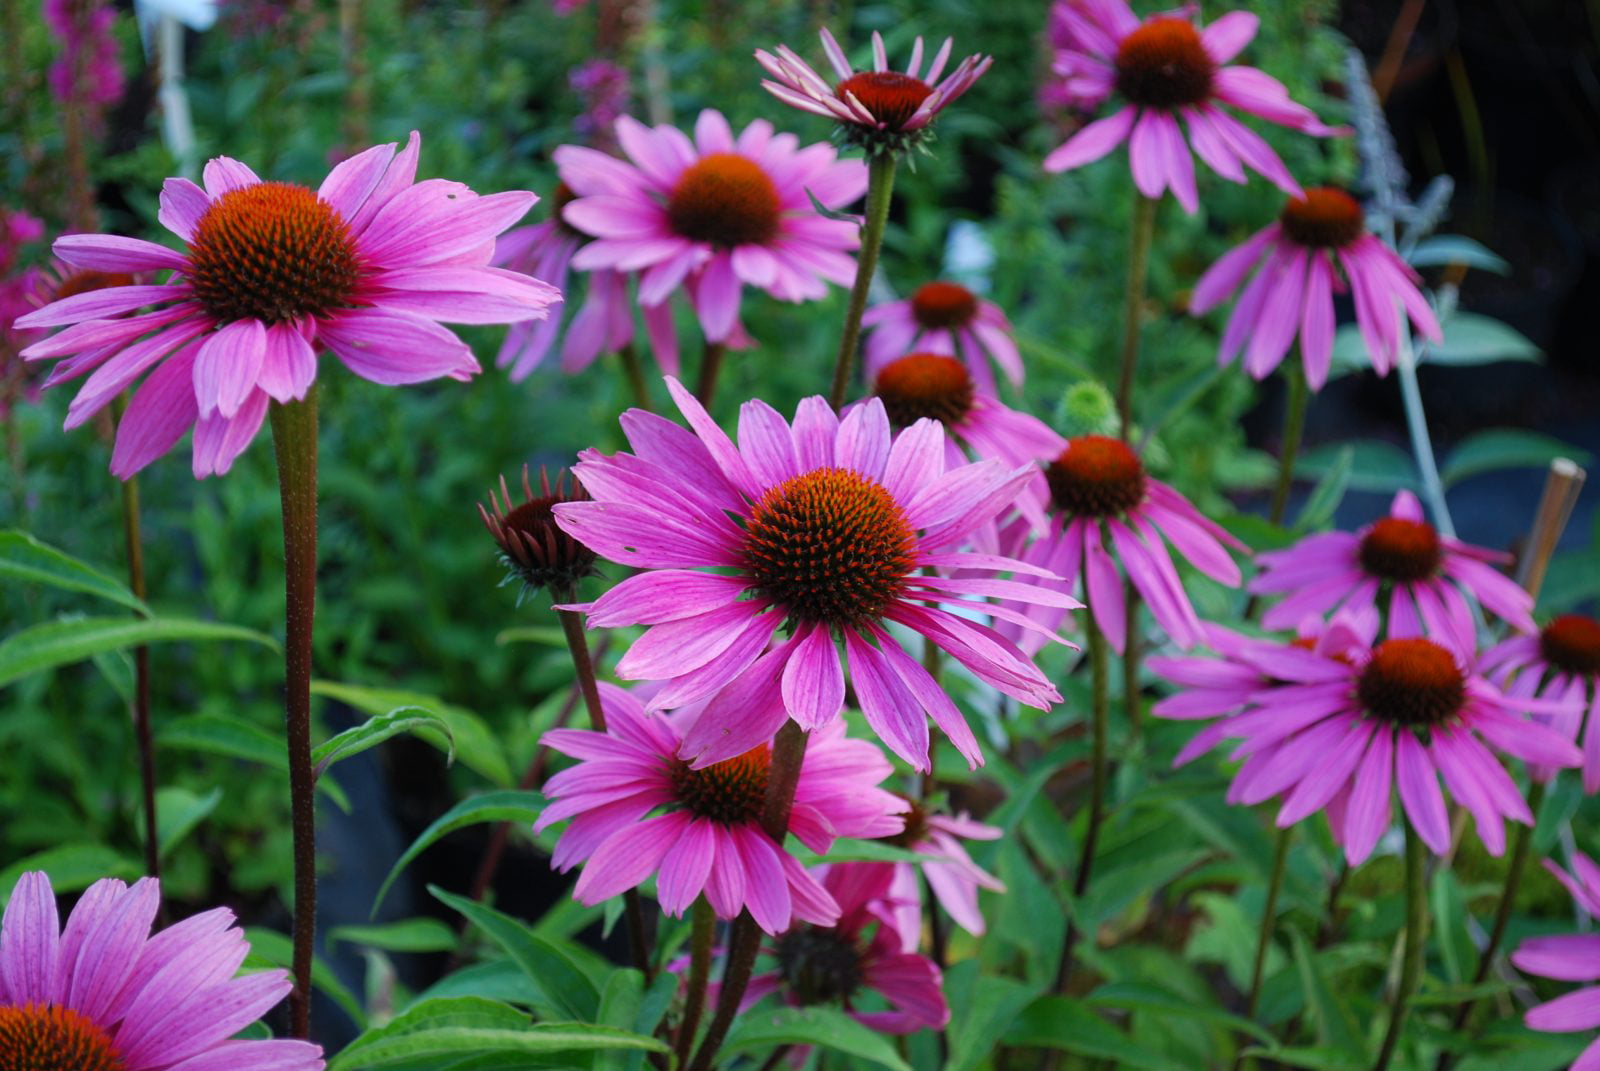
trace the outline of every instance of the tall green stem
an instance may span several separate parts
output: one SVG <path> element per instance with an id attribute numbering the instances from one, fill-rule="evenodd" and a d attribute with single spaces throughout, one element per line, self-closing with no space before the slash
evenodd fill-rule
<path id="1" fill-rule="evenodd" d="M 1245 1018 L 1253 1020 L 1258 1010 L 1265 963 L 1275 929 L 1277 905 L 1283 882 L 1290 847 L 1293 839 L 1294 825 L 1277 830 L 1274 856 L 1262 918 L 1258 933 L 1258 941 L 1252 971 L 1252 979 L 1246 1005 Z"/>
<path id="2" fill-rule="evenodd" d="M 714 911 L 707 899 L 702 895 L 695 900 L 692 910 L 691 954 L 687 993 L 684 1011 L 675 1045 L 678 1063 L 682 1065 L 688 1059 L 703 1011 L 709 978 L 716 923 Z"/>
<path id="3" fill-rule="evenodd" d="M 868 157 L 869 171 L 866 218 L 862 231 L 856 278 L 851 291 L 847 315 L 835 366 L 830 394 L 830 402 L 836 410 L 842 408 L 847 399 L 859 337 L 861 322 L 882 244 L 892 195 L 897 157 L 889 152 Z"/>
<path id="4" fill-rule="evenodd" d="M 308 1038 L 316 911 L 315 776 L 312 762 L 310 693 L 317 557 L 317 397 L 315 385 L 302 401 L 272 405 L 270 413 L 280 486 L 285 558 L 285 721 L 290 780 L 294 872 L 293 969 L 294 989 L 290 997 L 292 1036 Z"/>
<path id="5" fill-rule="evenodd" d="M 733 924 L 725 972 L 717 1011 L 688 1071 L 708 1071 L 737 1014 L 750 980 L 760 941 L 760 931 L 749 912 L 745 911 Z M 806 732 L 793 720 L 785 722 L 774 740 L 767 795 L 762 817 L 763 830 L 781 847 L 787 835 L 789 818 L 806 748 Z"/>
<path id="6" fill-rule="evenodd" d="M 1295 465 L 1303 434 L 1305 418 L 1310 396 L 1309 387 L 1301 365 L 1291 361 L 1285 372 L 1288 388 L 1278 474 L 1269 516 L 1271 523 L 1277 525 L 1282 524 L 1293 483 Z"/>
<path id="7" fill-rule="evenodd" d="M 1403 937 L 1405 943 L 1400 981 L 1392 1001 L 1392 1016 L 1373 1071 L 1386 1071 L 1392 1060 L 1405 1026 L 1411 1001 L 1423 973 L 1428 922 L 1425 873 L 1427 849 L 1407 819 L 1405 824 L 1406 844 L 1406 926 Z"/>
<path id="8" fill-rule="evenodd" d="M 1534 826 L 1519 825 L 1515 828 L 1512 852 L 1503 889 L 1497 907 L 1488 941 L 1481 953 L 1472 983 L 1476 987 L 1487 980 L 1504 937 L 1524 872 L 1531 854 Z M 1457 1008 L 1452 1024 L 1452 1031 L 1459 1031 L 1466 1027 L 1478 1002 L 1470 998 Z M 1528 795 L 1528 805 L 1536 821 L 1547 788 L 1544 783 L 1534 782 Z M 1435 1071 L 1448 1071 L 1454 1062 L 1454 1054 L 1445 1050 L 1438 1057 Z"/>
<path id="9" fill-rule="evenodd" d="M 1120 374 L 1117 402 L 1121 437 L 1125 442 L 1131 440 L 1132 422 L 1132 395 L 1140 338 L 1140 322 L 1146 294 L 1149 252 L 1152 241 L 1157 200 L 1136 194 L 1130 229 Z"/>
<path id="10" fill-rule="evenodd" d="M 1108 774 L 1107 743 L 1109 732 L 1109 663 L 1107 643 L 1091 613 L 1086 611 L 1083 615 L 1087 647 L 1090 661 L 1092 694 L 1091 789 L 1088 820 L 1073 889 L 1074 899 L 1081 899 L 1089 885 L 1103 811 Z M 1068 925 L 1056 978 L 1056 992 L 1063 992 L 1070 974 L 1072 955 L 1078 936 L 1078 926 L 1075 918 Z"/>
<path id="11" fill-rule="evenodd" d="M 650 396 L 641 361 L 633 344 L 629 342 L 623 344 L 618 350 L 625 377 L 633 394 L 637 406 L 648 411 L 652 409 Z"/>

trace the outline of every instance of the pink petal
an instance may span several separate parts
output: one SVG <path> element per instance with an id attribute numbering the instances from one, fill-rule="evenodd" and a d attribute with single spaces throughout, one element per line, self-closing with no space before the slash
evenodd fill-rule
<path id="1" fill-rule="evenodd" d="M 782 697 L 791 717 L 805 729 L 810 730 L 831 721 L 843 708 L 845 693 L 843 668 L 829 626 L 812 624 L 803 626 L 795 637 L 793 654 L 785 666 L 782 677 Z"/>
<path id="2" fill-rule="evenodd" d="M 333 319 L 317 324 L 318 337 L 354 373 L 383 386 L 412 384 L 446 376 L 457 377 L 480 370 L 471 350 L 449 330 L 414 314 L 371 308 L 354 308 L 339 311 Z"/>
<path id="3" fill-rule="evenodd" d="M 246 319 L 232 322 L 206 337 L 200 344 L 193 368 L 195 393 L 200 415 L 205 418 L 216 412 L 228 419 L 234 417 L 243 403 L 255 389 L 267 346 L 266 329 L 259 320 Z"/>
<path id="4" fill-rule="evenodd" d="M 1046 157 L 1043 166 L 1046 172 L 1060 172 L 1073 169 L 1100 159 L 1125 140 L 1133 129 L 1139 110 L 1130 104 L 1112 115 L 1088 124 Z"/>

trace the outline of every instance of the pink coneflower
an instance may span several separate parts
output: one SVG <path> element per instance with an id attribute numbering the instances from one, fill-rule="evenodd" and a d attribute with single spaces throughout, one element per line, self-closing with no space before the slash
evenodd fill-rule
<path id="1" fill-rule="evenodd" d="M 754 120 L 735 139 L 725 117 L 710 108 L 699 114 L 693 141 L 672 126 L 647 127 L 626 115 L 614 127 L 628 162 L 580 146 L 560 146 L 554 157 L 576 198 L 562 211 L 563 220 L 596 238 L 578 252 L 571 263 L 579 270 L 640 271 L 639 302 L 647 308 L 661 305 L 686 282 L 707 341 L 723 343 L 735 334 L 743 285 L 752 285 L 783 301 L 798 302 L 825 297 L 828 281 L 847 286 L 854 281 L 857 228 L 848 221 L 821 216 L 809 198 L 836 210 L 859 198 L 866 188 L 866 167 L 858 160 L 839 160 L 833 148 L 819 143 L 800 150 L 793 134 L 774 134 L 770 123 Z"/>
<path id="2" fill-rule="evenodd" d="M 883 39 L 877 31 L 872 34 L 874 70 L 855 72 L 831 32 L 824 28 L 819 32 L 823 47 L 838 82 L 831 84 L 786 45 L 778 45 L 776 55 L 757 49 L 756 60 L 777 81 L 763 80 L 762 86 L 781 101 L 796 108 L 835 120 L 846 141 L 864 148 L 869 153 L 902 153 L 918 144 L 939 111 L 961 96 L 991 65 L 992 57 L 976 54 L 966 57 L 949 75 L 940 80 L 954 44 L 948 37 L 924 73 L 921 68 L 924 51 L 923 38 L 917 37 L 905 72 L 890 71 Z"/>
<path id="3" fill-rule="evenodd" d="M 546 283 L 488 265 L 494 237 L 527 211 L 537 197 L 523 190 L 480 197 L 460 183 L 439 179 L 414 182 L 420 139 L 413 131 L 405 150 L 379 145 L 337 165 L 317 190 L 259 179 L 247 166 L 223 156 L 204 168 L 204 190 L 183 178 L 167 179 L 161 195 L 160 221 L 188 244 L 185 253 L 139 239 L 102 235 L 69 235 L 56 240 L 55 253 L 71 266 L 103 273 L 174 272 L 167 285 L 118 286 L 63 299 L 20 319 L 23 327 L 72 326 L 24 352 L 31 359 L 72 356 L 70 374 L 58 368 L 57 380 L 93 372 L 68 408 L 67 429 L 81 425 L 147 370 L 153 370 L 134 395 L 120 424 L 111 469 L 124 479 L 167 451 L 193 425 L 195 476 L 225 473 L 255 435 L 271 403 L 304 398 L 317 375 L 316 347 L 325 346 L 358 375 L 383 385 L 409 384 L 446 376 L 465 380 L 479 369 L 469 347 L 439 323 L 503 323 L 542 317 L 560 294 Z M 154 305 L 154 311 L 112 319 Z"/>
<path id="4" fill-rule="evenodd" d="M 976 381 L 987 394 L 997 394 L 996 383 L 985 356 L 999 364 L 1012 386 L 1020 387 L 1023 381 L 1023 367 L 1008 319 L 996 304 L 979 298 L 967 288 L 953 282 L 935 281 L 922 285 L 910 298 L 881 304 L 868 309 L 862 318 L 863 326 L 871 329 L 866 341 L 865 357 L 868 375 L 876 374 L 887 363 L 909 353 L 920 352 L 960 357 L 967 365 Z"/>
<path id="5" fill-rule="evenodd" d="M 1600 980 L 1600 934 L 1584 933 L 1568 935 L 1530 938 L 1522 942 L 1511 957 L 1512 964 L 1525 973 L 1563 981 L 1590 982 Z M 1532 1030 L 1564 1033 L 1586 1031 L 1600 1027 L 1600 986 L 1590 986 L 1532 1007 L 1525 1013 L 1524 1022 Z M 1591 918 L 1600 918 L 1600 867 L 1584 853 L 1575 851 L 1570 875 L 1548 859 L 1543 866 L 1566 887 L 1576 903 Z M 1600 1039 L 1594 1040 L 1570 1066 L 1569 1071 L 1600 1071 Z"/>
<path id="6" fill-rule="evenodd" d="M 1393 498 L 1389 515 L 1354 533 L 1331 532 L 1312 535 L 1286 549 L 1257 555 L 1262 572 L 1247 585 L 1251 593 L 1288 595 L 1262 617 L 1266 628 L 1293 627 L 1309 614 L 1327 614 L 1340 606 L 1353 609 L 1387 602 L 1391 635 L 1420 631 L 1411 625 L 1419 619 L 1426 634 L 1445 637 L 1459 652 L 1476 649 L 1476 628 L 1464 592 L 1523 632 L 1537 631 L 1530 615 L 1532 600 L 1526 591 L 1488 564 L 1509 562 L 1509 556 L 1444 537 L 1425 521 L 1421 505 L 1410 491 L 1401 491 Z"/>
<path id="7" fill-rule="evenodd" d="M 746 1007 L 774 991 L 789 1005 L 841 1005 L 855 1019 L 879 1033 L 908 1034 L 924 1028 L 941 1029 L 949 1023 L 950 1010 L 942 992 L 942 971 L 930 960 L 907 950 L 907 936 L 899 929 L 897 904 L 892 898 L 893 866 L 880 863 L 837 863 L 826 867 L 821 883 L 841 908 L 837 923 L 831 926 L 798 926 L 778 938 L 772 950 L 777 970 L 752 977 L 744 1001 Z M 876 993 L 892 1007 L 881 1011 L 862 1011 L 859 1004 L 868 993 Z M 921 924 L 916 925 L 910 939 L 913 946 Z"/>
<path id="8" fill-rule="evenodd" d="M 974 459 L 993 458 L 1013 467 L 1027 465 L 1036 469 L 1025 492 L 1015 505 L 1033 527 L 1043 528 L 1050 495 L 1041 470 L 1034 463 L 1038 458 L 1060 454 L 1067 441 L 1037 418 L 1005 406 L 989 392 L 976 385 L 968 369 L 956 359 L 938 354 L 915 353 L 884 364 L 877 372 L 873 391 L 883 404 L 892 427 L 903 430 L 924 418 L 938 420 L 946 429 L 946 468 L 952 468 L 967 461 L 966 450 Z"/>
<path id="9" fill-rule="evenodd" d="M 1166 547 L 1168 542 L 1202 573 L 1228 586 L 1238 586 L 1242 575 L 1225 548 L 1245 551 L 1244 545 L 1206 518 L 1175 489 L 1148 476 L 1138 456 L 1126 443 L 1105 436 L 1091 435 L 1069 439 L 1066 448 L 1044 468 L 1054 513 L 1045 536 L 1030 543 L 1019 557 L 1064 579 L 1041 585 L 1070 591 L 1081 582 L 1094 620 L 1114 650 L 1123 651 L 1127 611 L 1118 562 L 1171 640 L 1186 649 L 1202 640 L 1202 629 Z M 1030 612 L 1041 624 L 1054 628 L 1061 615 L 1044 604 Z M 1023 649 L 1037 646 L 1029 637 Z"/>
<path id="10" fill-rule="evenodd" d="M 1482 654 L 1478 669 L 1510 695 L 1565 702 L 1552 716 L 1535 715 L 1576 743 L 1581 737 L 1584 754 L 1583 785 L 1588 795 L 1600 791 L 1600 621 L 1582 614 L 1566 614 L 1555 617 L 1535 635 L 1513 635 Z M 1530 771 L 1536 781 L 1549 781 L 1557 771 L 1549 767 L 1534 766 Z"/>
<path id="11" fill-rule="evenodd" d="M 1243 349 L 1245 370 L 1255 379 L 1263 379 L 1278 366 L 1298 334 L 1306 376 L 1313 389 L 1320 389 L 1328 377 L 1335 331 L 1333 293 L 1349 290 L 1354 299 L 1357 324 L 1377 372 L 1385 375 L 1397 359 L 1404 328 L 1395 306 L 1400 304 L 1416 330 L 1437 343 L 1443 335 L 1430 305 L 1418 288 L 1419 277 L 1394 251 L 1365 229 L 1361 206 L 1343 190 L 1315 187 L 1287 203 L 1280 218 L 1219 259 L 1198 281 L 1189 305 L 1191 313 L 1204 314 L 1234 292 L 1254 269 L 1255 275 L 1241 293 L 1219 347 L 1219 362 L 1226 366 Z"/>
<path id="12" fill-rule="evenodd" d="M 770 406 L 754 399 L 741 407 L 738 447 L 680 385 L 669 377 L 666 384 L 695 433 L 636 409 L 623 415 L 623 428 L 636 453 L 606 457 L 588 451 L 575 470 L 595 502 L 556 506 L 557 523 L 605 558 L 642 569 L 587 607 L 590 627 L 651 626 L 617 665 L 621 677 L 669 681 L 651 705 L 667 709 L 713 696 L 685 737 L 684 754 L 699 766 L 735 757 L 771 737 L 789 717 L 808 730 L 830 722 L 844 706 L 846 662 L 866 720 L 895 752 L 918 769 L 928 769 L 927 714 L 975 767 L 983 759 L 975 738 L 953 702 L 884 625 L 899 623 L 945 651 L 984 681 L 1025 704 L 1044 708 L 1060 695 L 1025 655 L 993 629 L 928 603 L 949 603 L 1038 627 L 1010 607 L 966 602 L 966 596 L 991 596 L 1067 609 L 1078 605 L 1067 595 L 1029 583 L 969 576 L 973 572 L 1022 572 L 1049 579 L 1054 574 L 1010 559 L 957 550 L 972 531 L 1011 507 L 1033 473 L 988 460 L 947 469 L 943 425 L 924 419 L 892 439 L 884 405 L 874 397 L 839 418 L 821 396 L 802 400 L 792 426 Z M 961 579 L 917 572 L 921 568 L 965 570 Z M 769 641 L 786 624 L 793 631 L 768 652 Z"/>
<path id="13" fill-rule="evenodd" d="M 1534 819 L 1516 785 L 1484 742 L 1526 761 L 1565 767 L 1581 763 L 1579 750 L 1557 732 L 1516 715 L 1548 704 L 1506 696 L 1470 668 L 1470 658 L 1416 634 L 1415 622 L 1389 622 L 1388 639 L 1373 646 L 1378 624 L 1375 613 L 1336 617 L 1314 652 L 1285 647 L 1276 658 L 1258 651 L 1252 660 L 1276 682 L 1253 696 L 1250 711 L 1229 721 L 1226 736 L 1242 739 L 1233 754 L 1246 759 L 1236 776 L 1229 799 L 1252 805 L 1284 793 L 1276 824 L 1285 828 L 1324 808 L 1351 866 L 1363 862 L 1389 824 L 1391 786 L 1395 786 L 1412 827 L 1436 854 L 1449 851 L 1450 829 L 1436 774 L 1475 819 L 1479 836 L 1492 855 L 1505 849 L 1504 818 L 1531 825 Z"/>
<path id="14" fill-rule="evenodd" d="M 904 951 L 915 951 L 921 935 L 922 903 L 919 869 L 934 896 L 956 923 L 973 935 L 981 936 L 987 927 L 978 903 L 979 888 L 1004 893 L 1006 885 L 972 861 L 961 840 L 994 840 L 1002 837 L 1002 829 L 971 820 L 965 813 L 953 816 L 934 813 L 913 799 L 905 816 L 905 829 L 885 840 L 892 844 L 915 852 L 922 858 L 915 864 L 904 862 L 894 864 L 895 872 L 891 892 L 898 929 L 908 942 Z"/>
<path id="15" fill-rule="evenodd" d="M 657 896 L 663 912 L 677 918 L 703 892 L 719 917 L 733 919 L 746 907 L 764 931 L 775 935 L 789 928 L 792 918 L 830 926 L 838 919 L 838 906 L 797 860 L 772 842 L 759 823 L 768 790 L 770 739 L 735 757 L 696 769 L 678 757 L 683 740 L 677 723 L 692 712 L 671 719 L 647 712 L 639 698 L 616 686 L 601 683 L 608 731 L 553 729 L 542 737 L 543 744 L 581 761 L 551 777 L 543 789 L 552 802 L 538 818 L 536 832 L 566 818 L 574 819 L 558 841 L 551 863 L 562 871 L 586 863 L 574 891 L 580 902 L 595 905 L 657 875 Z M 893 769 L 873 744 L 848 739 L 841 719 L 810 735 L 788 827 L 802 843 L 822 855 L 837 836 L 876 837 L 900 827 L 904 801 L 877 786 Z"/>
<path id="16" fill-rule="evenodd" d="M 324 1066 L 319 1046 L 295 1040 L 228 1040 L 282 1000 L 292 988 L 284 970 L 273 970 L 234 977 L 250 948 L 228 909 L 211 909 L 150 936 L 160 901 L 159 883 L 146 878 L 129 887 L 114 878 L 97 882 L 83 894 L 61 930 L 51 883 L 43 872 L 27 872 L 17 880 L 0 926 L 0 1067 L 27 1071 L 319 1071 Z"/>
<path id="17" fill-rule="evenodd" d="M 1254 37 L 1260 21 L 1254 14 L 1234 10 L 1200 29 L 1186 13 L 1152 15 L 1141 22 L 1123 0 L 1096 0 L 1057 9 L 1079 46 L 1058 51 L 1056 69 L 1080 99 L 1104 98 L 1116 91 L 1126 102 L 1111 115 L 1088 124 L 1046 158 L 1045 171 L 1063 172 L 1096 161 L 1127 140 L 1133 181 L 1144 196 L 1157 199 L 1168 188 L 1189 214 L 1198 210 L 1198 196 L 1191 150 L 1216 173 L 1233 182 L 1244 183 L 1246 166 L 1296 197 L 1301 188 L 1265 141 L 1222 109 L 1224 104 L 1305 133 L 1324 137 L 1344 131 L 1323 125 L 1309 109 L 1292 101 L 1282 83 L 1255 68 L 1227 65 Z M 1178 120 L 1181 116 L 1188 129 L 1187 142 Z"/>

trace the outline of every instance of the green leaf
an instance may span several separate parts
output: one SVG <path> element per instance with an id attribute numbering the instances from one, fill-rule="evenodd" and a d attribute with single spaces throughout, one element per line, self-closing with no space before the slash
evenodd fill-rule
<path id="1" fill-rule="evenodd" d="M 530 791 L 497 791 L 465 799 L 457 804 L 425 829 L 394 865 L 378 890 L 371 910 L 375 915 L 390 888 L 401 872 L 432 844 L 452 832 L 470 825 L 488 822 L 514 821 L 532 825 L 546 804 L 542 794 Z"/>
<path id="2" fill-rule="evenodd" d="M 437 952 L 454 950 L 458 944 L 455 932 L 447 923 L 435 918 L 419 917 L 384 924 L 372 925 L 348 925 L 331 928 L 325 936 L 329 949 L 337 942 L 342 941 L 391 952 Z"/>
<path id="3" fill-rule="evenodd" d="M 486 723 L 474 713 L 447 703 L 437 697 L 403 690 L 374 688 L 324 680 L 312 680 L 311 693 L 348 704 L 370 716 L 378 716 L 402 707 L 420 707 L 436 713 L 448 726 L 458 762 L 501 787 L 508 787 L 515 782 L 505 758 L 505 750 Z"/>
<path id="4" fill-rule="evenodd" d="M 1297 928 L 1290 931 L 1295 962 L 1314 1026 L 1319 1045 L 1350 1055 L 1358 1061 L 1365 1054 L 1356 1022 L 1348 1007 L 1338 998 L 1304 936 Z"/>
<path id="5" fill-rule="evenodd" d="M 41 583 L 60 589 L 90 594 L 125 606 L 148 617 L 150 608 L 120 581 L 88 564 L 36 539 L 33 535 L 18 529 L 0 530 L 0 578 L 9 578 L 24 582 Z"/>
<path id="6" fill-rule="evenodd" d="M 156 745 L 160 748 L 196 751 L 259 763 L 288 776 L 287 752 L 283 739 L 243 720 L 219 715 L 190 715 L 165 724 L 156 734 Z M 318 780 L 317 787 L 347 813 L 352 809 L 347 796 L 331 777 Z"/>
<path id="7" fill-rule="evenodd" d="M 316 775 L 320 776 L 332 764 L 360 753 L 402 733 L 415 733 L 447 751 L 450 762 L 454 760 L 454 738 L 448 723 L 436 713 L 419 706 L 404 706 L 370 718 L 363 724 L 339 733 L 314 749 L 312 755 Z"/>
<path id="8" fill-rule="evenodd" d="M 1102 985 L 1089 994 L 1084 1001 L 1090 1007 L 1148 1011 L 1171 1016 L 1195 1019 L 1225 1028 L 1231 1031 L 1251 1034 L 1269 1043 L 1273 1041 L 1272 1033 L 1256 1023 L 1211 1005 L 1198 1004 L 1148 984 L 1136 982 L 1115 982 Z"/>
<path id="9" fill-rule="evenodd" d="M 1350 484 L 1355 458 L 1354 450 L 1348 446 L 1340 446 L 1296 518 L 1294 526 L 1297 531 L 1304 532 L 1320 528 L 1324 525 L 1330 523 Z"/>
<path id="10" fill-rule="evenodd" d="M 544 993 L 546 1007 L 557 1010 L 557 1015 L 585 1022 L 594 1021 L 599 1005 L 599 992 L 588 976 L 556 945 L 536 935 L 526 924 L 492 908 L 433 886 L 428 887 L 432 895 L 467 918 L 501 948 Z"/>
<path id="11" fill-rule="evenodd" d="M 176 845 L 212 813 L 223 798 L 223 787 L 217 786 L 202 797 L 183 787 L 171 786 L 159 789 L 156 794 L 158 856 L 165 859 Z"/>
<path id="12" fill-rule="evenodd" d="M 1146 1050 L 1103 1019 L 1081 1001 L 1062 996 L 1046 996 L 1035 1001 L 1022 1012 L 1003 1039 L 1007 1045 L 1057 1049 L 1095 1060 L 1110 1060 L 1119 1068 L 1134 1068 L 1149 1071 L 1184 1071 L 1184 1065 L 1160 1054 Z"/>
<path id="13" fill-rule="evenodd" d="M 1460 366 L 1476 365 L 1503 361 L 1539 361 L 1543 355 L 1537 346 L 1510 325 L 1486 316 L 1465 312 L 1457 312 L 1442 325 L 1444 337 L 1442 342 L 1428 347 L 1422 358 L 1425 363 Z"/>
<path id="14" fill-rule="evenodd" d="M 498 1001 L 531 1007 L 542 1000 L 542 993 L 529 981 L 516 964 L 508 959 L 495 959 L 464 967 L 449 974 L 417 996 L 415 1004 L 428 999 L 467 996 L 483 997 Z"/>
<path id="15" fill-rule="evenodd" d="M 329 1071 L 357 1071 L 364 1068 L 438 1068 L 443 1060 L 479 1054 L 507 1053 L 534 1056 L 616 1049 L 667 1053 L 668 1047 L 659 1040 L 615 1028 L 575 1022 L 530 1023 L 525 1014 L 510 1006 L 474 997 L 432 999 L 419 1003 L 385 1025 L 363 1033 L 329 1063 Z"/>
<path id="16" fill-rule="evenodd" d="M 291 968 L 293 961 L 293 944 L 288 936 L 269 929 L 250 927 L 244 931 L 251 950 L 250 959 L 267 966 Z M 366 1016 L 361 1003 L 348 988 L 343 985 L 321 957 L 313 957 L 312 982 L 314 988 L 321 990 L 332 999 L 361 1027 L 365 1028 Z"/>
<path id="17" fill-rule="evenodd" d="M 504 646 L 517 643 L 529 643 L 565 649 L 566 645 L 565 633 L 557 628 L 530 626 L 520 626 L 505 629 L 497 633 L 495 641 L 497 646 Z"/>
<path id="18" fill-rule="evenodd" d="M 1274 1048 L 1253 1047 L 1243 1050 L 1241 1057 L 1257 1057 L 1285 1066 L 1308 1069 L 1312 1071 L 1356 1071 L 1367 1066 L 1367 1061 L 1343 1050 L 1320 1047 L 1296 1047 Z"/>
<path id="19" fill-rule="evenodd" d="M 993 1052 L 1020 1012 L 1038 996 L 1039 988 L 1013 979 L 992 975 L 958 975 L 952 979 L 947 975 L 946 986 L 953 1012 L 952 1021 L 948 1032 L 950 1051 L 945 1071 L 970 1071 Z"/>
<path id="20" fill-rule="evenodd" d="M 1298 463 L 1297 470 L 1301 475 L 1320 479 L 1333 470 L 1346 450 L 1352 453 L 1347 487 L 1357 490 L 1387 492 L 1416 486 L 1416 469 L 1412 458 L 1407 452 L 1386 442 L 1375 440 L 1357 440 L 1343 444 L 1331 444 L 1306 450 Z"/>
<path id="21" fill-rule="evenodd" d="M 1429 237 L 1418 243 L 1408 259 L 1411 266 L 1419 268 L 1460 264 L 1502 275 L 1510 275 L 1510 265 L 1502 258 L 1477 241 L 1461 235 L 1443 234 Z"/>
<path id="22" fill-rule="evenodd" d="M 1553 460 L 1560 457 L 1568 458 L 1585 467 L 1593 463 L 1593 455 L 1587 451 L 1542 434 L 1521 429 L 1497 428 L 1477 432 L 1461 440 L 1450 453 L 1441 468 L 1441 477 L 1446 487 L 1479 473 L 1516 468 L 1545 468 Z"/>
<path id="23" fill-rule="evenodd" d="M 721 1049 L 723 1057 L 750 1050 L 770 1050 L 782 1045 L 811 1045 L 825 1047 L 897 1071 L 911 1071 L 888 1037 L 871 1030 L 837 1009 L 823 1006 L 806 1007 L 758 1008 L 744 1013 L 736 1020 Z"/>
<path id="24" fill-rule="evenodd" d="M 26 871 L 43 871 L 49 876 L 53 890 L 58 895 L 81 891 L 102 878 L 111 877 L 128 879 L 142 874 L 141 866 L 103 845 L 92 843 L 71 843 L 56 846 L 23 858 L 0 871 L 0 907 L 7 902 L 18 879 Z"/>
<path id="25" fill-rule="evenodd" d="M 279 646 L 269 635 L 250 629 L 207 621 L 173 618 L 107 618 L 92 617 L 48 622 L 23 629 L 0 641 L 0 688 L 33 673 L 84 660 L 103 652 L 158 643 L 191 640 L 233 640 L 254 642 L 276 650 Z"/>

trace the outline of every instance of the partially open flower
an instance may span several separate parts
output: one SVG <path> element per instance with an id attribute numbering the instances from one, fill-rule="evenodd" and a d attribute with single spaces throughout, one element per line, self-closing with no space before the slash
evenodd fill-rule
<path id="1" fill-rule="evenodd" d="M 1600 979 L 1600 933 L 1581 933 L 1566 935 L 1537 937 L 1524 940 L 1511 957 L 1512 963 L 1524 973 L 1563 981 L 1594 982 Z M 1532 1030 L 1552 1032 L 1585 1032 L 1600 1027 L 1600 986 L 1587 986 L 1529 1008 L 1523 1021 Z M 1544 868 L 1562 883 L 1583 913 L 1592 919 L 1600 918 L 1600 867 L 1586 854 L 1575 851 L 1570 875 L 1550 860 L 1544 860 Z M 1595 1039 L 1570 1066 L 1569 1071 L 1597 1071 L 1600 1067 L 1600 1039 Z"/>
<path id="2" fill-rule="evenodd" d="M 540 469 L 540 495 L 534 495 L 526 465 L 521 476 L 525 500 L 514 507 L 504 476 L 500 478 L 499 497 L 491 487 L 489 508 L 478 505 L 479 514 L 501 550 L 501 557 L 508 570 L 505 582 L 520 580 L 523 585 L 517 603 L 531 593 L 548 587 L 560 599 L 570 599 L 579 580 L 594 573 L 595 553 L 555 523 L 552 507 L 559 503 L 589 501 L 589 496 L 575 476 L 559 471 L 553 484 L 546 469 Z"/>
<path id="3" fill-rule="evenodd" d="M 865 344 L 865 361 L 868 374 L 876 374 L 889 362 L 914 352 L 930 353 L 959 358 L 966 364 L 977 384 L 989 394 L 997 394 L 996 380 L 986 358 L 994 360 L 1014 387 L 1022 386 L 1024 372 L 1020 354 L 1012 335 L 1012 325 L 997 304 L 980 298 L 965 286 L 937 279 L 921 286 L 908 298 L 872 306 L 862 317 L 863 326 L 871 329 Z"/>
<path id="4" fill-rule="evenodd" d="M 1511 694 L 1552 700 L 1565 699 L 1570 705 L 1542 720 L 1575 742 L 1581 740 L 1584 753 L 1583 781 L 1585 793 L 1600 792 L 1600 621 L 1583 614 L 1564 614 L 1551 619 L 1537 634 L 1514 635 L 1484 653 L 1479 664 L 1480 671 Z M 1547 781 L 1557 772 L 1553 767 L 1533 766 L 1529 771 L 1536 780 Z"/>

